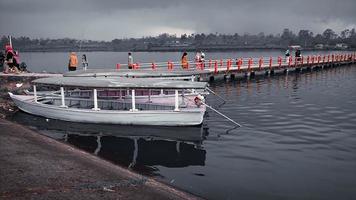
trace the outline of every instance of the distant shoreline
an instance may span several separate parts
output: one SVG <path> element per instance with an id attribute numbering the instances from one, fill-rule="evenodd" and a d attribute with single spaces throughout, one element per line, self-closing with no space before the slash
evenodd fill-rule
<path id="1" fill-rule="evenodd" d="M 163 47 L 159 47 L 161 48 L 143 49 L 118 50 L 106 48 L 93 48 L 89 49 L 71 48 L 65 48 L 61 49 L 53 48 L 42 48 L 44 49 L 35 48 L 31 49 L 31 48 L 27 49 L 17 48 L 21 52 L 40 52 L 44 53 L 57 52 L 72 52 L 70 51 L 79 52 L 185 52 L 183 51 L 190 52 L 194 52 L 202 50 L 206 52 L 224 52 L 247 51 L 266 51 L 278 50 L 283 51 L 287 48 L 277 47 L 238 47 L 216 48 L 218 47 L 206 48 L 203 47 L 199 48 L 195 48 L 189 47 L 185 48 Z M 308 48 L 302 48 L 303 51 L 355 51 L 356 49 L 342 49 L 330 48 L 326 49 Z"/>

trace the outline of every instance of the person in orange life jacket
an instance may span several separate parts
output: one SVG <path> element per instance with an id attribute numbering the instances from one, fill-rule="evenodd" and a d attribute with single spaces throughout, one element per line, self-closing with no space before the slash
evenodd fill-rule
<path id="1" fill-rule="evenodd" d="M 183 69 L 188 69 L 188 61 L 187 54 L 188 56 L 187 52 L 184 52 L 181 59 L 181 65 Z"/>
<path id="2" fill-rule="evenodd" d="M 70 55 L 68 66 L 68 70 L 71 71 L 75 71 L 78 65 L 78 60 L 77 56 L 75 52 L 71 52 Z"/>

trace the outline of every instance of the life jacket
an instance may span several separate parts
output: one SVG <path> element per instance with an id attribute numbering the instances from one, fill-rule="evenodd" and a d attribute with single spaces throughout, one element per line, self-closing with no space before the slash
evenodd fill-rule
<path id="1" fill-rule="evenodd" d="M 78 59 L 76 54 L 75 53 L 71 53 L 69 61 L 69 67 L 77 67 L 78 63 Z"/>
<path id="2" fill-rule="evenodd" d="M 183 56 L 181 62 L 183 68 L 188 68 L 188 61 L 187 56 Z"/>
<path id="3" fill-rule="evenodd" d="M 9 51 L 13 51 L 13 48 L 9 45 L 5 45 L 5 53 L 7 53 Z"/>

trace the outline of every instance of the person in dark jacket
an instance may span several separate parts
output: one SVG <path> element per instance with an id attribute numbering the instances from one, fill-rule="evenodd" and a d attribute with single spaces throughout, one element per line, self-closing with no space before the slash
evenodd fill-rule
<path id="1" fill-rule="evenodd" d="M 8 73 L 9 71 L 12 72 L 19 73 L 19 71 L 16 65 L 15 65 L 16 63 L 15 58 L 15 54 L 12 47 L 10 45 L 6 45 L 5 58 L 5 64 L 8 66 L 5 66 L 5 68 L 4 73 Z"/>
<path id="2" fill-rule="evenodd" d="M 3 71 L 4 70 L 4 66 L 5 56 L 3 52 L 4 51 L 0 51 L 0 71 Z"/>

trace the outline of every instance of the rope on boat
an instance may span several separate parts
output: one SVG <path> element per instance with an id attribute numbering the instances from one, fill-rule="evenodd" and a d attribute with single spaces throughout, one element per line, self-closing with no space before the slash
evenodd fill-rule
<path id="1" fill-rule="evenodd" d="M 202 101 L 200 102 L 205 105 L 205 106 L 209 108 L 218 114 L 226 119 L 239 127 L 241 127 L 243 126 L 232 119 L 220 112 L 211 106 Z M 191 99 L 184 97 L 182 98 L 184 98 L 188 100 L 188 101 L 192 101 Z M 195 103 L 194 100 L 193 102 Z"/>
<path id="2" fill-rule="evenodd" d="M 243 126 L 232 119 L 220 112 L 204 102 L 201 103 L 203 104 L 212 110 L 226 119 L 233 123 L 239 127 L 241 127 Z"/>
<path id="3" fill-rule="evenodd" d="M 211 93 L 218 97 L 220 99 L 225 103 L 227 101 L 225 99 L 216 93 L 208 87 L 206 87 L 206 91 L 207 90 Z"/>

